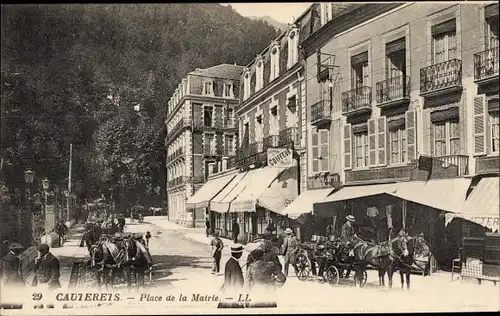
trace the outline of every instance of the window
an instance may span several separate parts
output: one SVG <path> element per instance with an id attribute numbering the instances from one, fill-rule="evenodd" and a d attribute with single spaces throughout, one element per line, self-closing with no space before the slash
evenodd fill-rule
<path id="1" fill-rule="evenodd" d="M 279 51 L 279 47 L 280 46 L 276 45 L 271 49 L 271 64 L 270 81 L 272 81 L 278 77 L 279 77 L 279 58 L 280 54 Z"/>
<path id="2" fill-rule="evenodd" d="M 232 135 L 226 135 L 225 138 L 225 153 L 229 156 L 233 156 L 235 155 L 235 151 L 234 136 Z"/>
<path id="3" fill-rule="evenodd" d="M 275 106 L 271 108 L 270 125 L 270 135 L 278 135 L 279 126 L 278 125 L 278 113 L 277 106 Z"/>
<path id="4" fill-rule="evenodd" d="M 460 140 L 459 121 L 447 121 L 446 122 L 434 123 L 434 156 L 439 157 L 451 155 L 455 155 L 460 153 Z"/>
<path id="5" fill-rule="evenodd" d="M 435 64 L 441 63 L 453 59 L 457 58 L 456 24 L 455 18 L 432 27 L 432 63 Z"/>
<path id="6" fill-rule="evenodd" d="M 312 173 L 314 174 L 320 172 L 329 172 L 329 131 L 326 129 L 319 129 L 321 130 L 314 129 L 312 133 Z"/>
<path id="7" fill-rule="evenodd" d="M 234 97 L 233 88 L 233 84 L 231 83 L 225 83 L 223 86 L 224 94 L 223 94 L 225 98 L 232 98 Z"/>
<path id="8" fill-rule="evenodd" d="M 496 111 L 494 112 L 489 112 L 489 119 L 491 130 L 491 151 L 494 152 L 499 152 L 500 142 L 500 121 L 499 116 L 500 118 L 500 112 Z"/>
<path id="9" fill-rule="evenodd" d="M 203 85 L 203 95 L 213 95 L 213 83 L 211 82 L 204 82 Z"/>
<path id="10" fill-rule="evenodd" d="M 288 68 L 292 67 L 293 66 L 297 63 L 298 59 L 298 31 L 294 28 L 290 33 L 288 39 L 288 59 L 287 64 Z"/>
<path id="11" fill-rule="evenodd" d="M 226 108 L 225 117 L 226 123 L 226 127 L 234 127 L 234 109 L 232 108 Z"/>
<path id="12" fill-rule="evenodd" d="M 209 127 L 213 126 L 213 107 L 209 106 L 205 106 L 204 109 L 204 126 Z"/>
<path id="13" fill-rule="evenodd" d="M 245 123 L 244 126 L 244 134 L 243 134 L 241 147 L 246 148 L 248 148 L 250 142 L 249 127 L 249 123 Z"/>
<path id="14" fill-rule="evenodd" d="M 205 144 L 204 142 L 205 152 L 207 154 L 215 154 L 215 139 L 214 134 L 205 134 Z"/>
<path id="15" fill-rule="evenodd" d="M 255 132 L 255 137 L 256 141 L 262 141 L 263 137 L 263 124 L 262 115 L 260 115 L 256 117 Z"/>
<path id="16" fill-rule="evenodd" d="M 258 91 L 263 88 L 263 62 L 260 58 L 257 62 L 256 67 L 256 80 L 255 91 Z"/>
<path id="17" fill-rule="evenodd" d="M 406 150 L 407 146 L 406 141 L 406 132 L 404 126 L 399 127 L 390 129 L 389 131 L 390 149 L 391 156 L 390 161 L 391 164 L 398 164 L 406 162 Z"/>
<path id="18" fill-rule="evenodd" d="M 356 90 L 360 89 L 365 86 L 370 86 L 369 78 L 368 63 L 368 52 L 367 51 L 351 57 L 351 88 Z"/>
<path id="19" fill-rule="evenodd" d="M 499 47 L 499 31 L 498 8 L 498 4 L 496 5 L 492 5 L 485 7 L 485 20 L 486 24 L 485 31 L 486 31 L 485 42 L 486 50 L 494 48 Z"/>
<path id="20" fill-rule="evenodd" d="M 248 71 L 246 71 L 244 75 L 244 83 L 243 96 L 244 100 L 248 99 L 250 96 L 250 72 Z"/>
<path id="21" fill-rule="evenodd" d="M 326 24 L 327 22 L 331 20 L 332 16 L 332 4 L 330 3 L 321 3 L 321 8 L 320 6 L 321 13 L 321 17 L 322 25 Z"/>
<path id="22" fill-rule="evenodd" d="M 386 44 L 386 79 L 399 78 L 406 75 L 406 57 L 405 38 L 404 38 Z"/>
<path id="23" fill-rule="evenodd" d="M 367 132 L 362 133 L 354 134 L 354 143 L 355 147 L 354 154 L 355 167 L 358 168 L 364 167 L 368 167 L 368 159 L 369 155 L 368 146 L 368 136 Z"/>

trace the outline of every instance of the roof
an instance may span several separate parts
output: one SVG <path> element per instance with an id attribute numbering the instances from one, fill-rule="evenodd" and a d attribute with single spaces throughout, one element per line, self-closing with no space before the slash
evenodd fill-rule
<path id="1" fill-rule="evenodd" d="M 222 64 L 214 66 L 204 69 L 200 69 L 198 68 L 188 74 L 191 74 L 209 77 L 221 78 L 235 80 L 239 80 L 244 67 L 239 65 L 231 64 Z"/>

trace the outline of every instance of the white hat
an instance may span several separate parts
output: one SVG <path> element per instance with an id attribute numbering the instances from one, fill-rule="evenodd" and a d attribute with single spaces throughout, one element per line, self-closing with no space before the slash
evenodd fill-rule
<path id="1" fill-rule="evenodd" d="M 239 253 L 243 252 L 243 246 L 240 244 L 235 244 L 235 245 L 231 247 L 231 252 L 234 253 Z"/>
<path id="2" fill-rule="evenodd" d="M 346 216 L 346 219 L 349 221 L 354 222 L 355 221 L 355 217 L 353 215 L 350 215 Z"/>
<path id="3" fill-rule="evenodd" d="M 287 234 L 291 234 L 292 232 L 293 231 L 289 228 L 286 228 L 284 232 Z"/>

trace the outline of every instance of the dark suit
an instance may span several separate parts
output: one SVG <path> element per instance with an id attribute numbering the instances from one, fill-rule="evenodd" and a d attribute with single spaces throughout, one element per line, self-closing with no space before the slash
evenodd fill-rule
<path id="1" fill-rule="evenodd" d="M 231 257 L 227 262 L 225 266 L 225 276 L 223 288 L 226 290 L 238 290 L 242 289 L 244 284 L 244 280 L 242 270 L 238 261 Z"/>
<path id="2" fill-rule="evenodd" d="M 60 274 L 60 268 L 58 259 L 48 252 L 41 260 L 35 264 L 36 278 L 36 284 L 47 283 L 50 290 L 61 288 L 61 285 L 59 280 Z"/>
<path id="3" fill-rule="evenodd" d="M 237 222 L 233 222 L 232 228 L 233 238 L 234 243 L 237 243 L 238 241 L 238 237 L 240 230 L 239 226 Z"/>
<path id="4" fill-rule="evenodd" d="M 11 251 L 4 257 L 4 265 L 3 274 L 5 285 L 24 285 L 24 281 L 22 277 L 22 273 L 21 262 L 18 256 Z"/>

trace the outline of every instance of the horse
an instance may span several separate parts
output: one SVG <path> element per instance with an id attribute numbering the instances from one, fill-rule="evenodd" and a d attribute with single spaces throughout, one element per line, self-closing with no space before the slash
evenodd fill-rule
<path id="1" fill-rule="evenodd" d="M 408 291 L 410 288 L 410 281 L 411 271 L 415 268 L 425 271 L 428 260 L 420 260 L 416 257 L 428 257 L 429 253 L 430 253 L 429 248 L 423 236 L 420 235 L 415 237 L 406 237 L 407 241 L 408 255 L 400 255 L 395 258 L 394 269 L 397 269 L 399 271 L 401 280 L 401 288 L 404 289 L 405 277 L 406 279 L 406 284 Z M 385 284 L 384 279 L 385 271 L 379 271 L 379 275 L 381 284 L 383 287 Z"/>
<path id="2" fill-rule="evenodd" d="M 397 237 L 391 240 L 378 245 L 364 241 L 357 237 L 358 242 L 354 246 L 353 250 L 354 256 L 355 278 L 355 285 L 362 283 L 363 273 L 366 269 L 366 266 L 369 264 L 379 269 L 379 284 L 382 284 L 383 275 L 384 271 L 387 271 L 389 279 L 389 287 L 392 288 L 392 278 L 394 271 L 394 262 L 399 255 L 408 256 L 407 241 L 406 237 Z"/>
<path id="3" fill-rule="evenodd" d="M 92 245 L 95 245 L 99 240 L 101 234 L 100 229 L 96 224 L 89 222 L 85 224 L 85 230 L 83 238 L 86 246 L 89 253 L 90 255 Z"/>
<path id="4" fill-rule="evenodd" d="M 125 251 L 116 244 L 106 240 L 102 240 L 91 247 L 90 256 L 90 268 L 98 268 L 96 272 L 96 276 L 99 288 L 103 280 L 107 289 L 111 288 L 117 273 L 121 271 L 126 261 Z"/>
<path id="5" fill-rule="evenodd" d="M 144 244 L 139 241 L 132 238 L 128 238 L 123 241 L 126 257 L 126 261 L 125 265 L 126 269 L 126 275 L 128 288 L 130 289 L 132 284 L 132 277 L 133 277 L 138 288 L 144 287 L 144 277 L 147 270 L 150 270 L 153 264 L 152 258 L 148 250 Z"/>

